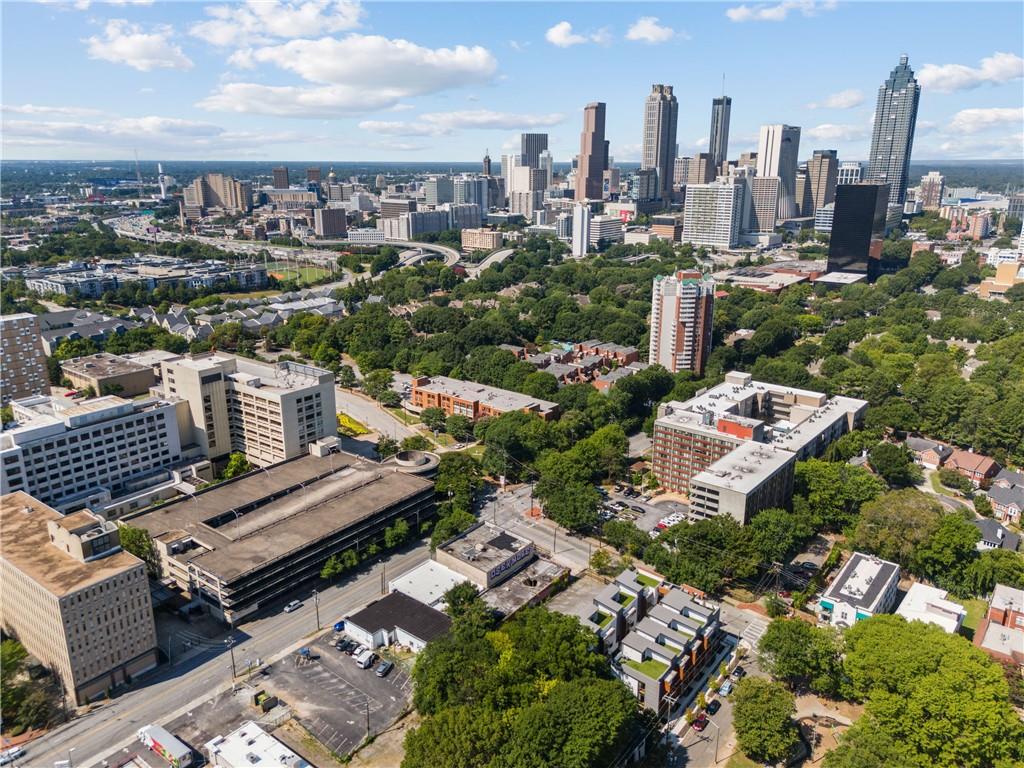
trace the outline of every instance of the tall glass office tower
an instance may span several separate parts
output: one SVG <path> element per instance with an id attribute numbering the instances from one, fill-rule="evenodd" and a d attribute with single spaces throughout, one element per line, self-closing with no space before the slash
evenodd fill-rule
<path id="1" fill-rule="evenodd" d="M 890 203 L 902 205 L 905 201 L 908 174 L 920 95 L 920 88 L 908 63 L 908 57 L 903 55 L 889 77 L 879 88 L 869 160 L 867 181 L 890 184 Z"/>

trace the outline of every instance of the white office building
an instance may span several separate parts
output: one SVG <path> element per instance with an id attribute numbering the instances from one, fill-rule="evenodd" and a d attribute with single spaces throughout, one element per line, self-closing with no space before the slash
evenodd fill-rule
<path id="1" fill-rule="evenodd" d="M 225 736 L 218 736 L 205 744 L 205 750 L 209 758 L 209 764 L 217 768 L 253 768 L 253 766 L 264 766 L 276 768 L 311 768 L 309 763 L 276 738 L 266 732 L 256 723 L 250 720 L 245 722 L 234 731 Z"/>
<path id="2" fill-rule="evenodd" d="M 590 242 L 590 225 L 592 216 L 590 208 L 583 204 L 577 204 L 574 208 L 572 223 L 572 246 L 571 255 L 576 258 L 586 257 Z"/>
<path id="3" fill-rule="evenodd" d="M 830 233 L 832 229 L 835 209 L 835 203 L 829 203 L 819 208 L 815 211 L 814 226 L 814 230 L 818 232 Z"/>
<path id="4" fill-rule="evenodd" d="M 589 245 L 596 250 L 602 243 L 606 245 L 623 241 L 624 233 L 623 221 L 619 216 L 603 214 L 591 217 L 589 231 Z"/>
<path id="5" fill-rule="evenodd" d="M 728 180 L 718 179 L 714 183 L 687 185 L 684 213 L 682 241 L 698 246 L 729 248 L 735 247 L 739 240 L 743 207 L 743 187 Z"/>
<path id="6" fill-rule="evenodd" d="M 837 185 L 852 184 L 860 183 L 863 179 L 864 169 L 862 162 L 850 161 L 840 163 L 838 170 Z"/>
<path id="7" fill-rule="evenodd" d="M 891 612 L 895 606 L 901 569 L 897 564 L 855 551 L 819 600 L 819 620 L 841 628 L 850 627 L 856 622 L 878 614 Z"/>
<path id="8" fill-rule="evenodd" d="M 102 508 L 113 498 L 144 487 L 168 474 L 171 468 L 185 465 L 189 458 L 201 458 L 198 449 L 183 450 L 182 443 L 194 443 L 187 434 L 183 440 L 179 430 L 179 408 L 173 403 L 154 398 L 132 401 L 113 395 L 78 401 L 59 397 L 35 396 L 11 402 L 16 425 L 0 433 L 0 495 L 22 490 L 44 503 L 65 512 L 83 507 Z"/>
<path id="9" fill-rule="evenodd" d="M 760 131 L 756 170 L 758 176 L 778 176 L 781 182 L 778 212 L 778 218 L 783 219 L 793 218 L 797 215 L 796 184 L 800 136 L 801 128 L 784 124 L 762 125 Z"/>
<path id="10" fill-rule="evenodd" d="M 966 609 L 958 603 L 947 599 L 947 591 L 915 581 L 907 592 L 895 613 L 908 621 L 920 621 L 938 626 L 948 633 L 953 634 L 958 632 L 966 616 Z"/>

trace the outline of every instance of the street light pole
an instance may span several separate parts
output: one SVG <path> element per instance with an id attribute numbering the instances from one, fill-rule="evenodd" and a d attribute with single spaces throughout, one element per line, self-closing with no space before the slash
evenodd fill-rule
<path id="1" fill-rule="evenodd" d="M 72 753 L 76 750 L 75 746 L 68 749 L 68 768 L 73 768 L 73 764 Z"/>
<path id="2" fill-rule="evenodd" d="M 229 649 L 231 662 L 232 678 L 232 682 L 236 676 L 235 657 L 234 659 L 233 648 L 235 643 L 235 639 L 233 635 L 231 635 L 225 641 Z"/>
<path id="3" fill-rule="evenodd" d="M 317 590 L 313 588 L 312 593 L 312 597 L 314 602 L 316 618 L 317 631 L 319 631 L 321 628 L 319 613 L 319 594 Z"/>

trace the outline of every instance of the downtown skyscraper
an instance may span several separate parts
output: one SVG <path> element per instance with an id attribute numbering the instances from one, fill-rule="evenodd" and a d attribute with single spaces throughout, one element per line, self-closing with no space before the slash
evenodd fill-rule
<path id="1" fill-rule="evenodd" d="M 575 197 L 577 201 L 602 199 L 602 188 L 603 174 L 608 162 L 608 148 L 605 139 L 605 121 L 606 105 L 602 102 L 595 102 L 587 105 L 584 110 L 584 120 L 578 164 L 576 171 L 576 182 Z"/>
<path id="2" fill-rule="evenodd" d="M 758 176 L 778 176 L 781 181 L 778 215 L 778 219 L 788 219 L 797 216 L 796 183 L 800 136 L 801 128 L 782 124 L 760 126 L 760 130 L 756 172 Z"/>
<path id="3" fill-rule="evenodd" d="M 671 197 L 675 157 L 678 114 L 678 102 L 670 85 L 655 84 L 645 102 L 641 169 L 653 169 L 657 171 L 657 198 L 664 199 Z"/>
<path id="4" fill-rule="evenodd" d="M 920 94 L 920 88 L 908 63 L 908 57 L 903 55 L 887 80 L 880 86 L 876 106 L 867 178 L 870 182 L 890 184 L 889 202 L 893 205 L 904 203 Z"/>
<path id="5" fill-rule="evenodd" d="M 540 168 L 540 157 L 541 153 L 548 149 L 548 134 L 544 133 L 521 133 L 520 137 L 522 161 L 523 165 L 532 169 L 536 169 Z"/>
<path id="6" fill-rule="evenodd" d="M 813 215 L 813 212 L 827 204 L 834 202 L 838 175 L 838 158 L 836 150 L 814 150 L 812 158 L 808 161 L 807 169 L 812 200 L 812 210 L 808 215 Z"/>
<path id="7" fill-rule="evenodd" d="M 709 152 L 717 174 L 727 157 L 731 108 L 731 98 L 725 95 L 713 99 L 709 145 Z"/>

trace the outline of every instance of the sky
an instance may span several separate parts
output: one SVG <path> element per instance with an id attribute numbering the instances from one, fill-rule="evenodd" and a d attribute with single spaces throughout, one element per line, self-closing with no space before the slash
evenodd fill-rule
<path id="1" fill-rule="evenodd" d="M 254 0 L 224 3 L 160 0 L 2 0 L 2 151 L 4 159 L 117 160 L 196 159 L 355 161 L 472 161 L 513 151 L 520 131 L 548 132 L 555 161 L 568 162 L 578 151 L 583 105 L 594 100 L 607 103 L 607 135 L 616 161 L 638 161 L 644 101 L 653 83 L 672 84 L 679 102 L 678 144 L 682 156 L 707 150 L 711 100 L 724 90 L 733 99 L 729 157 L 755 149 L 759 124 L 780 123 L 802 126 L 801 159 L 818 149 L 837 149 L 842 160 L 866 159 L 877 88 L 905 53 L 922 87 L 913 160 L 1020 158 L 1024 155 L 1024 3 L 821 1 L 643 3 L 639 2 L 359 2 L 355 0 Z"/>

